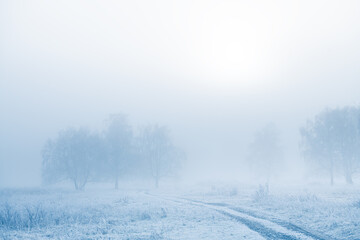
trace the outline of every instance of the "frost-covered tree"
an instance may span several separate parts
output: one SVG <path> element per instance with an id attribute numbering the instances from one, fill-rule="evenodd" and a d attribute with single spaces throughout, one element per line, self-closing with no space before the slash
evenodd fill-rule
<path id="1" fill-rule="evenodd" d="M 252 167 L 253 171 L 261 175 L 266 181 L 266 185 L 268 186 L 270 178 L 278 169 L 279 166 L 282 161 L 283 157 L 282 149 L 280 143 L 280 132 L 274 123 L 270 123 L 258 131 L 256 133 L 253 140 L 249 146 L 248 159 Z"/>
<path id="2" fill-rule="evenodd" d="M 155 125 L 149 125 L 141 129 L 138 139 L 137 143 L 137 147 L 145 163 L 145 167 L 149 169 L 151 175 L 154 180 L 156 188 L 157 186 L 158 188 L 160 179 L 164 177 L 175 173 L 175 170 L 178 170 L 180 163 L 181 159 L 185 158 L 185 154 L 174 146 L 169 135 L 169 131 L 166 127 Z"/>
<path id="3" fill-rule="evenodd" d="M 130 162 L 132 158 L 132 150 L 133 134 L 131 126 L 128 123 L 125 115 L 121 114 L 116 114 L 110 116 L 108 120 L 108 125 L 105 131 L 104 136 L 106 144 L 107 152 L 107 167 L 108 167 L 106 172 L 110 174 L 113 178 L 115 182 L 115 189 L 118 189 L 118 183 L 120 174 L 124 173 L 128 168 L 130 166 Z"/>
<path id="4" fill-rule="evenodd" d="M 315 163 L 329 172 L 331 186 L 334 184 L 334 175 L 335 169 L 341 168 L 347 183 L 352 184 L 352 175 L 359 166 L 360 154 L 359 150 L 360 144 L 360 134 L 359 130 L 360 116 L 360 109 L 355 107 L 343 107 L 345 108 L 327 109 L 318 114 L 313 121 L 308 121 L 304 127 L 300 129 L 301 139 L 300 146 L 304 156 L 307 160 Z"/>
<path id="5" fill-rule="evenodd" d="M 92 176 L 96 162 L 101 161 L 100 139 L 98 135 L 90 133 L 90 131 L 86 129 L 78 129 L 70 128 L 60 132 L 57 138 L 53 140 L 48 140 L 44 146 L 42 152 L 43 159 L 42 166 L 42 175 L 44 183 L 54 183 L 63 180 L 72 180 L 76 190 L 82 190 L 88 181 Z"/>
<path id="6" fill-rule="evenodd" d="M 337 138 L 335 130 L 332 126 L 334 125 L 333 119 L 330 112 L 327 110 L 315 117 L 314 121 L 307 121 L 306 126 L 300 129 L 301 139 L 300 147 L 305 159 L 314 160 L 320 167 L 324 169 L 329 173 L 330 179 L 330 184 L 333 185 L 334 183 L 334 172 L 336 156 L 337 155 L 335 146 L 332 146 L 337 142 L 333 140 Z"/>
<path id="7" fill-rule="evenodd" d="M 337 153 L 338 151 L 338 156 L 345 179 L 348 184 L 353 184 L 352 176 L 355 172 L 359 166 L 359 162 L 360 158 L 359 153 L 360 144 L 359 137 L 359 127 L 360 109 L 353 107 L 344 107 L 346 108 L 337 109 L 333 110 L 334 124 L 334 129 L 337 136 L 336 143 L 333 144 Z"/>

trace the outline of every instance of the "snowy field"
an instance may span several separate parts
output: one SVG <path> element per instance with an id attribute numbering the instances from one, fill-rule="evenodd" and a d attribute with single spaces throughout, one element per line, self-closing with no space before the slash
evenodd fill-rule
<path id="1" fill-rule="evenodd" d="M 360 239 L 360 190 L 359 186 L 324 188 L 319 186 L 298 187 L 272 187 L 269 194 L 256 186 L 212 184 L 194 187 L 190 190 L 184 191 L 180 189 L 145 190 L 127 189 L 121 190 L 90 188 L 82 192 L 67 190 L 43 190 L 39 189 L 25 190 L 2 190 L 0 194 L 1 198 L 0 215 L 0 239 L 145 239 L 282 239 Z"/>

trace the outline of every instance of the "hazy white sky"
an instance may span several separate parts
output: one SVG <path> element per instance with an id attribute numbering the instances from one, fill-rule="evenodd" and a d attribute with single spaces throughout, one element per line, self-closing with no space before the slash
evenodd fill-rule
<path id="1" fill-rule="evenodd" d="M 0 1 L 0 154 L 0 186 L 22 185 L 26 176 L 28 185 L 40 183 L 41 148 L 46 139 L 55 136 L 62 127 L 83 125 L 99 129 L 109 113 L 123 112 L 129 115 L 129 120 L 136 124 L 155 122 L 168 125 L 176 142 L 188 152 L 189 162 L 197 167 L 209 162 L 209 174 L 215 174 L 221 163 L 223 172 L 233 168 L 232 176 L 237 174 L 233 167 L 235 161 L 240 161 L 254 131 L 271 120 L 280 126 L 288 158 L 297 158 L 298 127 L 306 120 L 325 107 L 360 103 L 360 1 L 352 1 L 167 1 Z"/>

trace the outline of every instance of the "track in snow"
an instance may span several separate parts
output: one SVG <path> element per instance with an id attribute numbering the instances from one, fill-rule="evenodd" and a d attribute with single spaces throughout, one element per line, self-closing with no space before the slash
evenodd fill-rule
<path id="1" fill-rule="evenodd" d="M 271 219 L 266 217 L 244 209 L 237 207 L 230 206 L 226 204 L 222 203 L 211 203 L 194 200 L 186 198 L 172 197 L 168 196 L 152 195 L 151 196 L 160 198 L 166 200 L 183 204 L 189 204 L 207 208 L 216 211 L 233 219 L 247 226 L 251 230 L 256 232 L 266 239 L 275 240 L 281 239 L 286 240 L 296 240 L 300 239 L 309 240 L 334 240 L 331 238 L 326 236 L 326 237 L 311 232 L 294 224 L 282 220 L 276 219 Z"/>

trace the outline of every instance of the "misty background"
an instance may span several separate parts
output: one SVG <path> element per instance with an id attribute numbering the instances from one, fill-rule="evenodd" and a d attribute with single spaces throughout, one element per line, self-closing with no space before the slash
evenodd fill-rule
<path id="1" fill-rule="evenodd" d="M 188 154 L 182 175 L 184 180 L 238 180 L 244 176 L 243 162 L 249 145 L 255 132 L 271 121 L 281 130 L 280 142 L 283 147 L 287 170 L 284 175 L 302 179 L 303 160 L 299 151 L 299 128 L 324 108 L 360 104 L 360 69 L 359 65 L 360 49 L 360 3 L 356 1 L 183 1 L 67 1 L 56 2 L 36 1 L 0 1 L 0 187 L 37 186 L 41 184 L 41 150 L 48 138 L 54 138 L 61 129 L 84 126 L 101 131 L 104 126 L 104 120 L 112 113 L 125 113 L 134 126 L 150 123 L 159 123 L 169 127 L 174 142 Z"/>

